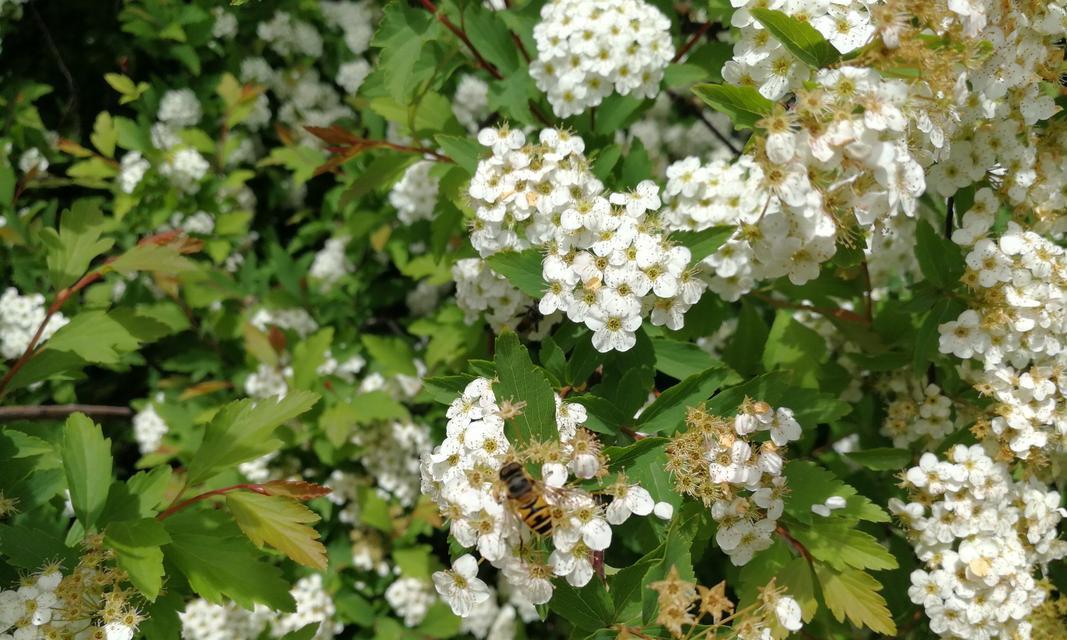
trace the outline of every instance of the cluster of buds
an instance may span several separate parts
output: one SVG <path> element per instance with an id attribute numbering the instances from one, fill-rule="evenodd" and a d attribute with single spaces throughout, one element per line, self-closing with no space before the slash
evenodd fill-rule
<path id="1" fill-rule="evenodd" d="M 726 583 L 722 582 L 711 588 L 681 579 L 676 567 L 672 566 L 666 577 L 648 586 L 657 593 L 658 612 L 656 622 L 664 627 L 676 638 L 729 638 L 735 640 L 761 640 L 781 635 L 782 631 L 798 631 L 802 626 L 802 610 L 797 601 L 784 593 L 784 589 L 777 587 L 774 580 L 760 589 L 757 601 L 747 607 L 735 611 L 735 604 L 726 596 Z M 693 634 L 699 628 L 699 633 Z"/>
<path id="2" fill-rule="evenodd" d="M 769 547 L 784 507 L 783 497 L 786 491 L 781 448 L 801 436 L 801 428 L 788 408 L 773 409 L 767 402 L 745 400 L 734 419 L 710 415 L 703 407 L 691 408 L 687 416 L 687 431 L 677 436 L 667 447 L 667 469 L 674 475 L 676 488 L 681 493 L 698 498 L 710 507 L 713 518 L 719 523 L 715 541 L 736 566 L 741 566 L 750 561 L 754 554 Z M 766 434 L 769 438 L 758 441 L 759 434 Z"/>

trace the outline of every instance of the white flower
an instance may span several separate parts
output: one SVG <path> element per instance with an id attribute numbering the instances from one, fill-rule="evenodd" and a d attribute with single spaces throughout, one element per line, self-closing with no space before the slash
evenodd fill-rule
<path id="1" fill-rule="evenodd" d="M 622 494 L 616 494 L 610 505 L 606 508 L 606 517 L 608 522 L 613 525 L 619 525 L 626 521 L 632 513 L 643 517 L 652 512 L 656 505 L 648 491 L 637 485 L 631 485 L 624 488 Z"/>
<path id="2" fill-rule="evenodd" d="M 780 596 L 775 604 L 775 613 L 780 625 L 790 631 L 798 631 L 802 626 L 802 611 L 797 601 L 793 598 L 789 596 Z"/>
<path id="3" fill-rule="evenodd" d="M 474 606 L 483 602 L 489 598 L 490 592 L 486 584 L 477 577 L 478 564 L 474 557 L 468 554 L 460 557 L 454 562 L 451 570 L 435 572 L 432 577 L 437 591 L 457 616 L 464 617 L 470 614 Z"/>

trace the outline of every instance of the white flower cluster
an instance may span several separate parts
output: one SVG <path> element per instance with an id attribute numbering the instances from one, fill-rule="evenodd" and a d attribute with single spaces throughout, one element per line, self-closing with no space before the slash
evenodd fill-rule
<path id="1" fill-rule="evenodd" d="M 428 220 L 432 218 L 438 195 L 438 178 L 429 174 L 436 164 L 428 160 L 420 160 L 406 169 L 400 180 L 393 185 L 388 197 L 389 203 L 397 210 L 399 220 L 404 224 L 410 225 L 419 220 Z"/>
<path id="2" fill-rule="evenodd" d="M 277 11 L 269 21 L 261 22 L 257 27 L 257 34 L 260 39 L 268 43 L 272 50 L 279 55 L 285 57 L 296 55 L 301 55 L 313 58 L 319 58 L 323 52 L 323 39 L 314 25 L 292 17 L 289 13 L 282 11 Z"/>
<path id="3" fill-rule="evenodd" d="M 552 0 L 541 8 L 541 21 L 533 28 L 538 58 L 530 64 L 530 73 L 540 90 L 546 93 L 556 115 L 563 118 L 578 114 L 598 105 L 613 92 L 648 98 L 656 96 L 664 70 L 675 54 L 670 34 L 671 22 L 658 8 L 642 0 Z"/>
<path id="4" fill-rule="evenodd" d="M 324 17 L 329 25 L 338 27 L 342 30 L 344 42 L 352 54 L 359 55 L 364 53 L 369 47 L 377 22 L 373 3 L 365 1 L 361 2 L 324 0 L 318 3 Z"/>
<path id="5" fill-rule="evenodd" d="M 500 570 L 510 588 L 535 605 L 551 600 L 553 576 L 565 577 L 569 584 L 581 588 L 594 576 L 594 554 L 608 548 L 612 538 L 611 526 L 623 523 L 631 514 L 648 515 L 653 511 L 654 501 L 646 490 L 621 478 L 604 492 L 615 497 L 605 511 L 589 491 L 567 484 L 571 474 L 582 480 L 595 478 L 601 473 L 602 463 L 598 442 L 581 427 L 587 415 L 584 406 L 557 401 L 556 420 L 560 440 L 537 445 L 542 478 L 537 488 L 551 507 L 551 531 L 543 537 L 555 547 L 545 563 L 528 552 L 535 534 L 512 509 L 500 477 L 501 468 L 524 452 L 516 451 L 504 432 L 505 416 L 519 409 L 506 402 L 503 409 L 497 402 L 490 380 L 479 378 L 469 384 L 448 409 L 447 439 L 422 459 L 422 488 L 450 521 L 450 534 L 464 548 L 476 547 L 481 557 Z M 433 574 L 437 590 L 458 616 L 465 617 L 490 595 L 487 585 L 477 577 L 478 562 L 470 554 L 457 559 L 451 570 Z M 528 553 L 519 553 L 524 545 Z"/>
<path id="6" fill-rule="evenodd" d="M 35 147 L 31 147 L 23 152 L 19 158 L 18 165 L 21 172 L 25 174 L 31 171 L 35 171 L 37 175 L 45 174 L 50 165 L 49 161 L 39 149 Z"/>
<path id="7" fill-rule="evenodd" d="M 398 579 L 388 586 L 384 594 L 386 602 L 401 618 L 406 626 L 410 628 L 418 626 L 423 620 L 430 607 L 437 599 L 432 585 L 421 579 L 412 577 Z"/>
<path id="8" fill-rule="evenodd" d="M 361 462 L 375 482 L 377 491 L 387 497 L 391 496 L 403 507 L 411 507 L 419 497 L 421 484 L 420 461 L 423 454 L 429 453 L 432 448 L 430 432 L 428 427 L 411 423 L 395 422 L 362 427 L 353 434 L 351 441 L 363 450 Z"/>
<path id="9" fill-rule="evenodd" d="M 5 360 L 12 360 L 22 355 L 30 343 L 37 330 L 46 318 L 45 297 L 40 294 L 20 295 L 17 289 L 9 286 L 0 297 L 0 357 Z M 57 311 L 48 321 L 41 335 L 39 344 L 51 337 L 58 330 L 70 321 Z"/>
<path id="10" fill-rule="evenodd" d="M 159 173 L 168 179 L 177 189 L 186 194 L 196 194 L 200 188 L 200 182 L 208 173 L 211 164 L 195 149 L 188 147 L 180 147 L 168 151 L 163 163 L 159 168 Z"/>
<path id="11" fill-rule="evenodd" d="M 533 299 L 523 293 L 502 276 L 495 273 L 484 260 L 477 258 L 464 258 L 453 264 L 451 271 L 456 287 L 456 302 L 464 312 L 467 322 L 475 322 L 482 313 L 495 332 L 499 332 L 506 328 L 514 329 L 525 310 L 534 304 Z"/>
<path id="12" fill-rule="evenodd" d="M 542 272 L 548 287 L 537 307 L 545 317 L 557 311 L 565 312 L 571 321 L 584 324 L 594 332 L 593 345 L 601 352 L 630 349 L 635 343 L 635 333 L 647 313 L 653 324 L 678 329 L 684 324 L 683 314 L 698 301 L 704 290 L 703 282 L 689 273 L 690 250 L 672 244 L 656 225 L 654 213 L 661 207 L 658 186 L 646 180 L 630 193 L 608 193 L 588 168 L 583 139 L 558 129 L 544 129 L 536 145 L 527 145 L 523 133 L 506 128 L 482 130 L 478 141 L 492 149 L 494 155 L 480 162 L 468 189 L 476 214 L 470 242 L 483 258 L 503 251 L 536 248 L 546 253 Z"/>
<path id="13" fill-rule="evenodd" d="M 199 100 L 192 89 L 168 90 L 161 99 L 157 115 L 159 121 L 175 128 L 180 129 L 195 126 L 200 120 L 202 116 L 202 108 Z"/>
<path id="14" fill-rule="evenodd" d="M 771 546 L 778 519 L 784 511 L 785 478 L 782 474 L 783 462 L 778 449 L 801 437 L 803 431 L 788 408 L 774 409 L 764 403 L 754 403 L 742 409 L 732 422 L 732 433 L 726 431 L 720 439 L 708 439 L 709 476 L 713 483 L 729 487 L 722 497 L 711 504 L 711 515 L 717 521 L 716 542 L 736 567 L 747 564 L 755 554 Z M 755 447 L 750 440 L 753 433 L 768 432 L 771 440 Z"/>
<path id="15" fill-rule="evenodd" d="M 315 640 L 329 640 L 339 632 L 342 625 L 333 621 L 335 607 L 331 595 L 325 591 L 321 574 L 312 574 L 298 580 L 290 591 L 296 603 L 297 610 L 292 613 L 275 612 L 259 605 L 252 611 L 242 609 L 233 604 L 217 605 L 198 598 L 187 604 L 185 610 L 179 613 L 181 624 L 181 635 L 184 640 L 253 640 L 268 628 L 270 637 L 278 638 L 310 624 L 319 624 Z"/>
<path id="16" fill-rule="evenodd" d="M 892 439 L 894 447 L 905 448 L 918 440 L 935 443 L 950 435 L 956 428 L 951 416 L 952 400 L 943 394 L 939 386 L 935 384 L 928 384 L 924 388 L 910 375 L 901 375 L 892 377 L 885 381 L 886 393 L 892 398 L 886 407 L 886 416 L 880 432 Z"/>
<path id="17" fill-rule="evenodd" d="M 765 402 L 746 400 L 732 419 L 710 414 L 703 406 L 690 408 L 686 417 L 687 430 L 673 439 L 667 446 L 667 469 L 673 476 L 676 489 L 681 493 L 698 498 L 708 507 L 717 523 L 716 542 L 736 566 L 746 565 L 755 554 L 771 546 L 778 519 L 783 513 L 787 479 L 782 475 L 784 462 L 780 452 L 788 443 L 801 437 L 802 429 L 789 408 L 775 409 Z M 769 437 L 757 444 L 752 434 L 767 432 Z M 823 504 L 828 510 L 837 505 Z"/>
<path id="18" fill-rule="evenodd" d="M 979 390 L 997 400 L 989 427 L 993 435 L 1019 458 L 1028 458 L 1033 450 L 1067 451 L 1067 377 L 1063 371 L 1067 348 L 1067 251 L 1054 243 L 1010 221 L 1000 237 L 987 237 L 999 205 L 990 191 L 984 188 L 975 196 L 975 206 L 964 214 L 962 228 L 956 230 L 952 239 L 971 248 L 965 259 L 968 268 L 963 279 L 974 291 L 974 304 L 956 319 L 940 326 L 940 351 L 977 364 L 965 372 Z"/>
<path id="19" fill-rule="evenodd" d="M 318 330 L 319 325 L 304 308 L 297 307 L 283 309 L 259 309 L 250 320 L 253 326 L 262 331 L 266 331 L 269 325 L 285 330 L 293 330 L 299 337 L 304 338 Z"/>
<path id="20" fill-rule="evenodd" d="M 202 210 L 190 215 L 186 215 L 180 212 L 176 212 L 171 216 L 168 227 L 171 229 L 177 229 L 189 234 L 209 235 L 214 231 L 215 225 L 215 221 L 211 214 Z"/>
<path id="21" fill-rule="evenodd" d="M 918 466 L 908 469 L 904 479 L 912 501 L 890 500 L 890 510 L 902 521 L 920 559 L 928 566 L 911 574 L 910 600 L 923 606 L 930 619 L 930 629 L 945 638 L 965 640 L 990 640 L 998 638 L 1030 638 L 1029 613 L 1046 599 L 1046 589 L 1036 582 L 1034 572 L 1067 555 L 1067 543 L 1057 539 L 1056 526 L 1066 513 L 1060 506 L 1060 495 L 1035 481 L 1015 481 L 1008 467 L 993 461 L 980 446 L 956 445 L 943 460 L 931 453 L 923 453 Z"/>
<path id="22" fill-rule="evenodd" d="M 463 75 L 457 84 L 452 103 L 452 110 L 457 119 L 471 134 L 475 134 L 480 130 L 483 120 L 490 115 L 489 100 L 489 87 L 487 83 L 474 75 Z"/>
<path id="23" fill-rule="evenodd" d="M 371 66 L 366 60 L 358 59 L 353 61 L 344 63 L 339 66 L 336 78 L 337 84 L 343 88 L 350 95 L 355 94 L 371 71 Z"/>
<path id="24" fill-rule="evenodd" d="M 123 155 L 121 160 L 117 180 L 120 189 L 123 193 L 131 194 L 140 183 L 151 166 L 148 160 L 144 159 L 141 153 L 136 151 L 132 151 Z"/>
<path id="25" fill-rule="evenodd" d="M 320 284 L 323 291 L 328 291 L 339 280 L 344 276 L 353 271 L 354 266 L 345 253 L 349 239 L 348 235 L 327 239 L 322 249 L 315 254 L 313 261 L 309 270 L 309 276 Z"/>
<path id="26" fill-rule="evenodd" d="M 291 366 L 284 365 L 274 366 L 264 363 L 260 363 L 255 371 L 249 374 L 244 383 L 245 392 L 249 397 L 256 398 L 285 397 L 288 392 L 288 381 L 292 378 L 293 370 Z"/>
<path id="27" fill-rule="evenodd" d="M 467 617 L 461 619 L 460 630 L 473 636 L 479 640 L 515 640 L 516 630 L 518 620 L 528 623 L 540 620 L 540 616 L 535 607 L 518 594 L 512 592 L 505 602 L 499 593 L 490 587 L 490 597 L 475 606 Z"/>
<path id="28" fill-rule="evenodd" d="M 150 403 L 133 417 L 133 435 L 143 456 L 156 451 L 160 446 L 163 438 L 169 431 L 168 425 L 156 410 L 154 404 Z"/>

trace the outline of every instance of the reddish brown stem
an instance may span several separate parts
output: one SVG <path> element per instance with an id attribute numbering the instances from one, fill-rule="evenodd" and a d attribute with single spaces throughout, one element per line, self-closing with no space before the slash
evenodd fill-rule
<path id="1" fill-rule="evenodd" d="M 484 69 L 497 80 L 502 80 L 503 76 L 498 70 L 481 55 L 463 30 L 454 24 L 447 16 L 440 12 L 432 0 L 421 0 L 421 5 L 436 16 L 436 19 L 440 22 L 462 41 L 475 58 L 479 64 Z"/>
<path id="2" fill-rule="evenodd" d="M 528 64 L 532 61 L 531 57 L 527 51 L 521 39 L 518 35 L 514 33 L 510 33 L 511 36 L 521 54 L 527 63 Z"/>
<path id="3" fill-rule="evenodd" d="M 198 495 L 173 505 L 156 516 L 157 520 L 163 520 L 189 506 L 212 497 L 222 495 L 237 490 L 246 490 L 265 495 L 270 495 L 266 489 L 261 485 L 257 484 L 238 484 L 202 493 Z"/>
<path id="4" fill-rule="evenodd" d="M 640 433 L 629 427 L 623 426 L 619 430 L 632 438 L 636 441 L 642 440 L 648 437 L 647 435 Z"/>
<path id="5" fill-rule="evenodd" d="M 813 562 L 813 558 L 811 554 L 802 543 L 792 536 L 784 526 L 778 525 L 776 528 L 776 533 L 792 545 L 809 563 Z"/>
<path id="6" fill-rule="evenodd" d="M 695 31 L 689 39 L 677 53 L 671 62 L 678 63 L 696 44 L 712 26 L 711 22 L 706 22 L 701 25 L 696 32 Z"/>
<path id="7" fill-rule="evenodd" d="M 0 381 L 0 399 L 5 394 L 7 387 L 17 373 L 36 353 L 36 348 L 51 317 L 57 313 L 70 298 L 90 284 L 98 280 L 103 276 L 99 269 L 86 274 L 72 286 L 61 290 L 47 310 L 46 314 L 26 348 L 22 354 Z"/>

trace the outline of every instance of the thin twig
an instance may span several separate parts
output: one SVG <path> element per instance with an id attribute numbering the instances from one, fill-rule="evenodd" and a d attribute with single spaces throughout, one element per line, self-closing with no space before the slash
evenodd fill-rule
<path id="1" fill-rule="evenodd" d="M 246 490 L 265 495 L 271 495 L 260 484 L 238 484 L 206 492 L 185 500 L 170 507 L 155 517 L 158 520 L 163 520 L 169 517 L 175 513 L 191 505 L 209 498 L 237 490 Z"/>
<path id="2" fill-rule="evenodd" d="M 102 271 L 98 269 L 85 275 L 72 286 L 61 290 L 47 310 L 46 314 L 23 353 L 0 381 L 0 398 L 3 397 L 10 382 L 21 368 L 36 354 L 35 350 L 51 317 L 56 314 L 69 299 L 75 294 L 102 277 Z"/>
<path id="3" fill-rule="evenodd" d="M 520 37 L 511 31 L 510 35 L 517 46 L 521 54 L 527 63 L 528 65 L 532 60 L 530 55 L 526 49 Z"/>
<path id="4" fill-rule="evenodd" d="M 129 407 L 102 405 L 74 404 L 64 404 L 60 405 L 28 406 L 20 406 L 0 407 L 0 423 L 21 420 L 39 420 L 62 419 L 74 413 L 82 413 L 88 416 L 101 417 L 129 417 L 133 415 L 133 411 Z"/>
<path id="5" fill-rule="evenodd" d="M 503 75 L 497 69 L 482 56 L 466 34 L 464 30 L 454 24 L 447 16 L 440 12 L 432 0 L 420 0 L 423 7 L 432 13 L 439 22 L 440 22 L 462 41 L 475 58 L 480 65 L 497 80 L 503 80 Z"/>
<path id="6" fill-rule="evenodd" d="M 668 90 L 667 93 L 674 101 L 681 105 L 683 109 L 701 120 L 711 133 L 733 153 L 735 157 L 741 156 L 741 149 L 737 147 L 735 143 L 717 129 L 704 114 L 703 109 L 693 104 L 688 100 L 676 92 Z"/>
<path id="7" fill-rule="evenodd" d="M 76 138 L 80 137 L 81 130 L 79 110 L 78 91 L 76 83 L 59 50 L 51 36 L 50 32 L 36 8 L 36 2 L 32 2 L 29 6 L 36 22 L 43 35 L 44 42 L 49 52 L 56 62 L 61 74 L 64 78 L 69 92 L 69 97 L 60 118 L 59 124 L 62 125 L 68 114 L 73 113 L 74 117 L 74 128 L 77 133 Z"/>
<path id="8" fill-rule="evenodd" d="M 779 524 L 776 528 L 776 533 L 792 545 L 809 563 L 813 562 L 813 557 L 810 552 L 804 545 L 791 535 L 785 527 Z"/>
<path id="9" fill-rule="evenodd" d="M 672 61 L 674 63 L 678 63 L 696 44 L 712 26 L 712 22 L 704 22 L 699 28 L 676 54 Z"/>

